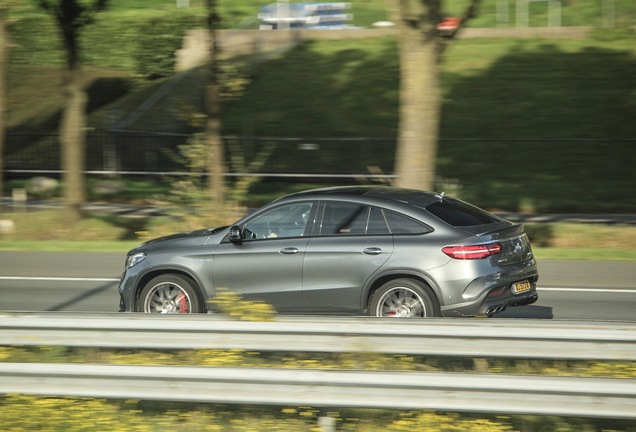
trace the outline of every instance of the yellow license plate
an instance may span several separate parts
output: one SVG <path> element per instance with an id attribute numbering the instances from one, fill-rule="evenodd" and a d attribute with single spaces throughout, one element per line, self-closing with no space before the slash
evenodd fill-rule
<path id="1" fill-rule="evenodd" d="M 512 290 L 513 294 L 518 294 L 529 291 L 531 289 L 531 285 L 529 281 L 527 280 L 523 280 L 525 281 L 517 282 L 512 284 Z"/>

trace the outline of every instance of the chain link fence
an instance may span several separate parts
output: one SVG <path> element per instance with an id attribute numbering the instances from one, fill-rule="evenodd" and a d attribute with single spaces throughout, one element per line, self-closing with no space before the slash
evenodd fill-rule
<path id="1" fill-rule="evenodd" d="M 375 173 L 388 173 L 392 172 L 395 144 L 395 138 L 340 138 L 306 137 L 302 138 L 274 137 L 224 136 L 229 176 L 256 175 L 281 177 L 312 176 L 343 177 L 369 174 L 370 170 Z M 130 175 L 156 175 L 186 173 L 187 169 L 180 147 L 191 141 L 194 135 L 137 133 L 114 131 L 110 133 L 95 133 L 86 135 L 86 169 L 89 174 Z M 7 134 L 5 171 L 9 176 L 37 174 L 60 174 L 60 143 L 58 135 Z M 268 158 L 258 172 L 244 171 L 250 162 L 263 157 Z M 237 156 L 243 161 L 245 166 L 232 166 Z"/>
<path id="2" fill-rule="evenodd" d="M 445 138 L 440 140 L 436 160 L 437 179 L 433 189 L 493 209 L 510 209 L 526 213 L 545 212 L 634 212 L 636 203 L 636 139 L 583 139 L 579 138 L 527 139 L 521 138 L 499 139 L 455 139 Z M 391 183 L 394 178 L 395 139 L 383 137 L 285 137 L 225 136 L 227 176 L 229 180 L 251 176 L 267 181 L 332 184 Z M 138 133 L 123 131 L 113 131 L 109 133 L 90 133 L 86 135 L 86 173 L 92 177 L 155 179 L 164 176 L 191 175 L 183 146 L 197 138 L 193 135 Z M 58 135 L 7 134 L 4 177 L 8 179 L 61 176 L 60 144 Z"/>

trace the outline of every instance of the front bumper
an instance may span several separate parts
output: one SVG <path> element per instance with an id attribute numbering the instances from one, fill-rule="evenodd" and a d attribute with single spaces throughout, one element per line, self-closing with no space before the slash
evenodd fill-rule
<path id="1" fill-rule="evenodd" d="M 119 312 L 132 312 L 133 303 L 132 298 L 130 294 L 131 290 L 127 290 L 125 289 L 127 277 L 126 279 L 126 273 L 123 273 L 118 286 L 118 291 L 120 296 L 119 307 Z"/>
<path id="2" fill-rule="evenodd" d="M 135 312 L 135 302 L 136 288 L 139 283 L 143 282 L 142 278 L 146 275 L 150 268 L 148 261 L 147 259 L 125 270 L 122 275 L 118 287 L 118 291 L 120 296 L 119 307 L 119 312 Z"/>

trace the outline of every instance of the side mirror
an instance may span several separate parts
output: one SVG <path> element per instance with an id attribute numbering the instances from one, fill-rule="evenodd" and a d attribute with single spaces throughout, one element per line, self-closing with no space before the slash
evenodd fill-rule
<path id="1" fill-rule="evenodd" d="M 234 244 L 240 245 L 243 241 L 242 237 L 241 228 L 237 225 L 230 227 L 230 229 L 228 235 L 229 240 Z"/>

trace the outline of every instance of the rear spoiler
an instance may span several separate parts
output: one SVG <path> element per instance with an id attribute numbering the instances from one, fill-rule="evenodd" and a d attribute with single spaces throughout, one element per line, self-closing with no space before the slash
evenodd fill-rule
<path id="1" fill-rule="evenodd" d="M 501 236 L 508 236 L 521 235 L 524 231 L 524 225 L 522 224 L 505 221 L 508 225 L 507 226 L 502 223 L 495 224 L 497 226 L 486 231 L 475 234 L 479 236 L 497 234 Z"/>

